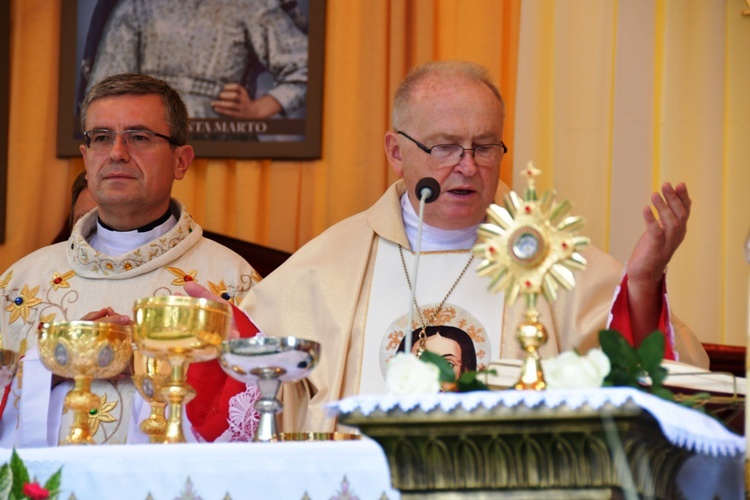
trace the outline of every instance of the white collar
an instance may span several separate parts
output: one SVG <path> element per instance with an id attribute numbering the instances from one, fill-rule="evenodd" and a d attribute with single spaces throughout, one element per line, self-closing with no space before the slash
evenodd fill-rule
<path id="1" fill-rule="evenodd" d="M 98 252 L 114 257 L 119 256 L 136 249 L 156 239 L 165 234 L 177 224 L 177 220 L 173 214 L 163 223 L 155 227 L 148 231 L 140 232 L 136 230 L 128 231 L 115 231 L 102 227 L 97 218 L 97 230 L 94 232 L 89 240 L 89 244 Z"/>
<path id="2" fill-rule="evenodd" d="M 437 228 L 424 223 L 422 231 L 421 251 L 437 251 L 458 250 L 471 249 L 476 240 L 478 224 L 463 229 L 449 230 Z M 401 211 L 405 230 L 412 250 L 416 249 L 418 226 L 418 216 L 409 200 L 407 192 L 401 196 Z"/>

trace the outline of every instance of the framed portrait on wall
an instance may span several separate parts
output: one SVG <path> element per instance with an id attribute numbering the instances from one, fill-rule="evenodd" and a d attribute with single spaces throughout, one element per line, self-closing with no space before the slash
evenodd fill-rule
<path id="1" fill-rule="evenodd" d="M 195 149 L 197 158 L 229 158 L 314 159 L 320 157 L 321 141 L 325 0 L 63 0 L 61 35 L 60 80 L 57 151 L 59 157 L 79 156 L 83 137 L 80 122 L 80 105 L 89 88 L 108 75 L 129 72 L 146 74 L 165 80 L 180 93 L 187 106 L 190 117 L 190 143 Z"/>

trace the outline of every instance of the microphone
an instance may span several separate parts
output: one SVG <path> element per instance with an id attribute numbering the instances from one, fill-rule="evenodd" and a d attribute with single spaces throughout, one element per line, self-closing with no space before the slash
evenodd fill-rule
<path id="1" fill-rule="evenodd" d="M 418 225 L 415 257 L 411 291 L 407 319 L 407 330 L 405 336 L 404 352 L 410 354 L 412 349 L 412 324 L 417 284 L 418 270 L 421 251 L 421 246 L 424 210 L 424 205 L 435 201 L 439 197 L 440 191 L 440 186 L 437 180 L 431 177 L 425 177 L 418 181 L 415 189 L 415 193 L 419 201 Z"/>
<path id="2" fill-rule="evenodd" d="M 440 193 L 440 186 L 436 179 L 430 177 L 426 177 L 419 180 L 416 186 L 415 193 L 420 202 L 423 197 L 425 203 L 430 203 L 436 201 Z M 421 224 L 421 217 L 420 222 Z"/>

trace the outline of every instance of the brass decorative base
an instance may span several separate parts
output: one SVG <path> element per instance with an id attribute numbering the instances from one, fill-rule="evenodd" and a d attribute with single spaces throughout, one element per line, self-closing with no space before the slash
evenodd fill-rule
<path id="1" fill-rule="evenodd" d="M 525 353 L 525 357 L 522 361 L 521 374 L 519 380 L 513 387 L 518 390 L 544 390 L 546 387 L 546 382 L 543 374 L 540 357 L 538 353 L 538 349 L 547 342 L 548 336 L 545 328 L 538 320 L 539 314 L 537 310 L 533 308 L 529 308 L 525 314 L 527 318 L 518 325 L 516 332 L 516 337 Z"/>
<path id="2" fill-rule="evenodd" d="M 166 437 L 168 422 L 166 418 L 164 417 L 166 405 L 164 403 L 154 402 L 150 403 L 150 416 L 143 420 L 139 426 L 144 433 L 149 436 L 149 443 L 163 443 L 166 441 Z"/>

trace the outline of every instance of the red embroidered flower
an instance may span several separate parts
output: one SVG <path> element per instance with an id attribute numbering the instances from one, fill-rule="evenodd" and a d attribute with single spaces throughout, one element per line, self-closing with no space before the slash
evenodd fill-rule
<path id="1" fill-rule="evenodd" d="M 23 494 L 32 500 L 44 500 L 50 498 L 50 493 L 46 488 L 41 487 L 38 483 L 34 482 L 32 483 L 24 483 L 22 490 Z"/>

